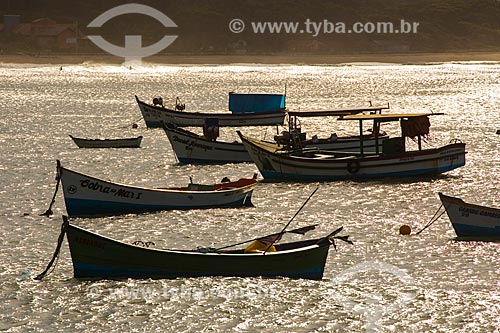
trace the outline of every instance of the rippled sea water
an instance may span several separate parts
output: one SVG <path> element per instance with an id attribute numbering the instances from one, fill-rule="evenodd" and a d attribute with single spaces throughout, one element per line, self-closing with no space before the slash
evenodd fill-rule
<path id="1" fill-rule="evenodd" d="M 49 331 L 132 332 L 492 332 L 500 329 L 499 243 L 458 242 L 446 215 L 418 236 L 401 237 L 397 231 L 402 224 L 410 224 L 415 231 L 425 226 L 439 206 L 438 191 L 478 204 L 499 206 L 500 136 L 494 134 L 499 127 L 500 63 L 478 63 L 406 65 L 356 64 L 333 66 L 267 66 L 263 65 L 199 66 L 112 66 L 89 63 L 69 66 L 0 64 L 0 224 L 1 254 L 0 259 L 0 329 L 12 332 Z M 55 187 L 55 160 L 60 159 L 65 167 L 114 181 L 147 186 L 171 186 L 187 184 L 189 174 L 198 182 L 215 182 L 226 176 L 232 178 L 249 177 L 258 169 L 251 163 L 215 166 L 178 166 L 163 131 L 146 129 L 133 96 L 149 100 L 160 94 L 170 106 L 178 95 L 190 110 L 213 112 L 227 110 L 228 91 L 282 93 L 286 88 L 288 108 L 294 110 L 320 109 L 390 103 L 392 112 L 444 111 L 445 115 L 431 118 L 431 135 L 426 144 L 436 147 L 457 138 L 467 143 L 466 166 L 439 177 L 366 181 L 345 181 L 322 183 L 318 192 L 293 222 L 291 228 L 319 222 L 320 226 L 308 236 L 322 236 L 341 225 L 356 244 L 338 243 L 338 251 L 330 250 L 323 281 L 246 278 L 203 278 L 164 280 L 138 280 L 81 282 L 72 278 L 72 267 L 67 243 L 63 245 L 57 268 L 40 283 L 32 279 L 45 268 L 53 253 L 65 209 L 61 192 L 57 198 L 52 219 L 37 216 L 47 209 Z M 279 231 L 316 187 L 317 183 L 263 183 L 254 192 L 254 208 L 167 212 L 96 219 L 76 219 L 73 223 L 122 241 L 150 240 L 160 248 L 194 248 L 198 246 L 219 246 Z M 142 149 L 84 150 L 75 147 L 68 134 L 80 137 L 105 137 L 144 136 Z M 309 133 L 327 137 L 331 132 L 356 134 L 356 125 L 329 119 L 304 119 L 301 126 Z M 274 135 L 275 129 L 251 128 L 242 131 L 260 137 Z M 398 128 L 386 126 L 384 130 L 397 136 Z M 233 131 L 224 129 L 224 136 L 235 138 Z M 140 124 L 138 129 L 130 128 L 133 122 Z"/>

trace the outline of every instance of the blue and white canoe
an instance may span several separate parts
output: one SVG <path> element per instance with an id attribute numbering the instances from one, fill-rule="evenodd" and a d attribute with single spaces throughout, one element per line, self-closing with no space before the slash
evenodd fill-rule
<path id="1" fill-rule="evenodd" d="M 500 209 L 466 203 L 462 199 L 446 195 L 439 193 L 440 199 L 445 209 L 458 238 L 462 239 L 489 240 L 500 240 Z"/>
<path id="2" fill-rule="evenodd" d="M 119 184 L 89 176 L 58 166 L 59 176 L 62 184 L 67 213 L 71 217 L 85 217 L 108 216 L 140 213 L 179 209 L 181 210 L 214 208 L 252 206 L 251 198 L 253 191 L 257 184 L 256 179 L 241 179 L 237 181 L 210 185 L 190 184 L 186 187 L 170 188 L 148 188 Z"/>

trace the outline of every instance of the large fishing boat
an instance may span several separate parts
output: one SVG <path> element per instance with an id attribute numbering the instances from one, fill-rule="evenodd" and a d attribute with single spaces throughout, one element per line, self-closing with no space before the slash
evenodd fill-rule
<path id="1" fill-rule="evenodd" d="M 385 177 L 393 177 L 427 175 L 433 175 L 443 173 L 465 165 L 465 144 L 456 139 L 445 145 L 437 148 L 422 149 L 422 136 L 428 135 L 430 126 L 429 117 L 437 114 L 431 113 L 414 113 L 410 114 L 368 114 L 348 115 L 340 118 L 344 120 L 358 121 L 361 135 L 363 131 L 363 121 L 370 120 L 374 122 L 374 128 L 375 142 L 377 143 L 380 124 L 384 122 L 400 121 L 402 131 L 401 136 L 387 139 L 383 142 L 382 149 L 375 143 L 375 153 L 365 151 L 362 136 L 360 142 L 360 151 L 353 153 L 303 148 L 297 149 L 248 137 L 238 132 L 252 159 L 265 179 L 272 181 L 323 181 L 347 179 L 369 179 Z M 418 150 L 406 151 L 405 137 L 414 138 L 418 141 Z"/>

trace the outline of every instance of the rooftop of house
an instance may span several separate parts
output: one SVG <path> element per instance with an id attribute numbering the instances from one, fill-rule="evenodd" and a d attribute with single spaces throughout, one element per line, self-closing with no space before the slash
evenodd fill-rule
<path id="1" fill-rule="evenodd" d="M 46 18 L 41 18 L 33 21 L 29 23 L 18 23 L 12 27 L 12 33 L 17 35 L 32 36 L 56 36 L 60 35 L 63 31 L 69 30 L 76 33 L 78 29 L 76 24 L 60 24 L 53 20 Z M 0 24 L 0 32 L 4 31 L 5 24 Z"/>

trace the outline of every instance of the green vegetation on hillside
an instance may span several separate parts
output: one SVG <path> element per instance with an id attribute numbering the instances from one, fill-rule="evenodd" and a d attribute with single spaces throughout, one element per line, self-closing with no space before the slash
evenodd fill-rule
<path id="1" fill-rule="evenodd" d="M 85 0 L 78 1 L 56 0 L 2 0 L 0 4 L 0 14 L 19 14 L 25 23 L 41 17 L 48 17 L 62 23 L 77 23 L 84 34 L 99 34 L 115 44 L 123 43 L 124 34 L 143 35 L 143 45 L 154 43 L 165 34 L 178 35 L 177 41 L 168 48 L 168 52 L 205 53 L 325 53 L 390 52 L 494 51 L 500 51 L 500 0 L 381 0 L 291 1 L 219 0 L 154 0 L 134 1 L 151 6 L 163 12 L 177 24 L 178 28 L 165 28 L 152 18 L 142 15 L 126 15 L 112 19 L 98 30 L 85 28 L 88 23 L 103 12 L 128 1 L 112 1 Z M 344 22 L 349 27 L 356 22 L 393 22 L 398 29 L 400 20 L 419 23 L 417 33 L 395 34 L 355 34 L 321 33 L 316 36 L 306 33 L 255 34 L 251 30 L 251 22 L 300 22 L 302 28 L 306 19 L 317 22 Z M 228 24 L 234 18 L 242 19 L 246 24 L 246 30 L 236 35 L 229 30 Z M 15 39 L 1 36 L 1 44 L 14 43 Z M 18 41 L 15 48 L 23 47 Z"/>

